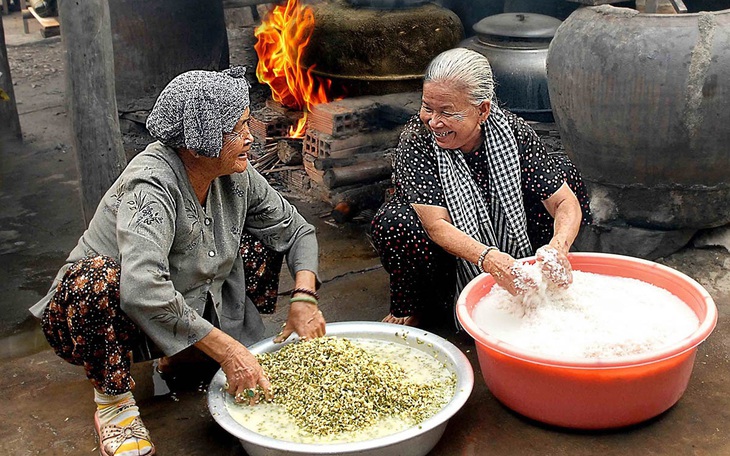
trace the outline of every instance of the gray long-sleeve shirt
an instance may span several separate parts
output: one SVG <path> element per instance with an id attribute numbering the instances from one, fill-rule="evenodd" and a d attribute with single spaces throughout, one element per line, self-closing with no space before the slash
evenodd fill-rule
<path id="1" fill-rule="evenodd" d="M 56 286 L 72 263 L 87 256 L 106 255 L 121 263 L 120 297 L 122 309 L 164 354 L 173 355 L 198 341 L 211 331 L 213 324 L 203 318 L 206 303 L 210 300 L 221 329 L 247 346 L 263 336 L 263 324 L 251 300 L 247 299 L 243 264 L 239 249 L 242 230 L 246 229 L 276 251 L 287 252 L 287 263 L 292 275 L 301 270 L 318 271 L 318 249 L 314 228 L 250 165 L 245 172 L 216 178 L 210 187 L 205 205 L 201 206 L 193 190 L 181 160 L 175 151 L 159 142 L 154 142 L 134 158 L 104 196 L 90 224 L 58 273 L 48 294 L 29 310 L 39 319 L 55 293 Z"/>

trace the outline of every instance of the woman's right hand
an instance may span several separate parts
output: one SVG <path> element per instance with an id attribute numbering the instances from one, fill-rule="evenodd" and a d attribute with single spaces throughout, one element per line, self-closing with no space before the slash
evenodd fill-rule
<path id="1" fill-rule="evenodd" d="M 234 400 L 239 403 L 248 401 L 249 405 L 253 405 L 259 401 L 260 396 L 256 388 L 258 385 L 263 391 L 266 399 L 271 400 L 271 385 L 269 380 L 262 368 L 253 354 L 241 344 L 235 341 L 226 347 L 224 358 L 220 363 L 222 369 L 225 374 L 227 387 L 226 391 L 234 396 Z"/>
<path id="2" fill-rule="evenodd" d="M 484 261 L 484 270 L 490 273 L 498 284 L 507 290 L 510 294 L 515 295 L 522 294 L 538 285 L 535 282 L 524 270 L 521 263 L 516 261 L 511 255 L 497 250 L 490 251 Z"/>
<path id="3" fill-rule="evenodd" d="M 256 404 L 261 397 L 257 391 L 257 386 L 263 390 L 266 399 L 270 400 L 272 396 L 271 391 L 271 385 L 269 380 L 256 358 L 245 346 L 218 328 L 213 328 L 207 335 L 197 342 L 195 346 L 219 363 L 226 377 L 226 391 L 234 396 L 235 401 L 240 403 L 248 401 L 249 405 Z"/>

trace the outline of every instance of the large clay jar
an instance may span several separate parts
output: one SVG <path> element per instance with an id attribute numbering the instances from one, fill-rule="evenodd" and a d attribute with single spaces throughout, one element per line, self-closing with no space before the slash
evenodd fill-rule
<path id="1" fill-rule="evenodd" d="M 592 192 L 592 204 L 599 223 L 623 224 L 640 229 L 689 232 L 693 229 L 717 227 L 730 222 L 730 71 L 730 9 L 687 14 L 641 14 L 631 9 L 600 6 L 581 8 L 570 15 L 558 29 L 550 45 L 547 62 L 550 100 L 564 146 L 581 171 Z"/>

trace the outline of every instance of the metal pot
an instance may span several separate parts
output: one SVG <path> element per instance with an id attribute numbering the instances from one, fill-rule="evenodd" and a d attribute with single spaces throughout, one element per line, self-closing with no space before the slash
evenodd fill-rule
<path id="1" fill-rule="evenodd" d="M 546 64 L 548 48 L 556 30 L 561 24 L 560 20 L 550 16 L 533 13 L 504 13 L 487 17 L 476 23 L 472 28 L 477 35 L 464 41 L 459 46 L 477 51 L 487 57 L 491 65 L 496 83 L 495 93 L 498 101 L 511 111 L 529 120 L 552 121 L 552 110 L 549 97 Z"/>
<path id="2" fill-rule="evenodd" d="M 404 345 L 421 350 L 444 361 L 444 365 L 456 375 L 457 381 L 453 398 L 440 412 L 417 426 L 398 433 L 380 438 L 358 442 L 327 445 L 294 443 L 275 439 L 261 435 L 242 426 L 229 415 L 225 402 L 231 400 L 229 395 L 223 391 L 225 376 L 221 369 L 214 377 L 208 390 L 208 406 L 213 417 L 221 427 L 239 439 L 247 454 L 252 456 L 321 455 L 373 456 L 424 456 L 433 448 L 441 437 L 450 418 L 463 406 L 470 395 L 474 384 L 474 375 L 472 367 L 465 355 L 455 346 L 446 340 L 429 332 L 386 323 L 374 322 L 343 322 L 327 324 L 327 336 L 334 336 L 387 341 Z M 254 354 L 274 352 L 286 344 L 276 344 L 271 337 L 248 348 Z"/>

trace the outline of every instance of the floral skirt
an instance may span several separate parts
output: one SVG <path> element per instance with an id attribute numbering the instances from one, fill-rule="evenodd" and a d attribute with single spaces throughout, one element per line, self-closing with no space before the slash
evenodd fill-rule
<path id="1" fill-rule="evenodd" d="M 83 258 L 71 265 L 57 287 L 53 298 L 44 312 L 41 325 L 46 338 L 56 354 L 68 362 L 85 368 L 86 374 L 96 389 L 110 395 L 117 395 L 131 390 L 135 384 L 130 372 L 133 355 L 140 346 L 151 343 L 128 316 L 121 310 L 119 292 L 121 267 L 114 259 L 104 256 Z M 279 275 L 284 255 L 268 248 L 248 233 L 243 233 L 241 247 L 246 278 L 247 295 L 262 313 L 274 313 L 278 295 Z"/>
<path id="2" fill-rule="evenodd" d="M 110 395 L 117 395 L 131 390 L 135 384 L 130 374 L 133 347 L 140 336 L 140 331 L 120 308 L 119 291 L 120 265 L 113 259 L 102 255 L 79 260 L 69 268 L 59 284 L 42 318 L 42 328 L 50 345 L 61 358 L 73 364 L 84 366 L 87 375 L 96 389 Z"/>
<path id="3" fill-rule="evenodd" d="M 378 210 L 372 222 L 371 229 L 371 237 L 384 268 L 390 276 L 390 313 L 397 317 L 417 315 L 423 323 L 448 316 L 454 300 L 456 273 L 456 258 L 447 252 L 429 238 L 412 206 L 392 198 Z"/>
<path id="4" fill-rule="evenodd" d="M 240 252 L 243 258 L 246 281 L 246 294 L 252 301 L 260 313 L 269 314 L 274 313 L 277 304 L 280 273 L 283 262 L 284 254 L 270 249 L 249 233 L 244 230 L 241 240 Z"/>

